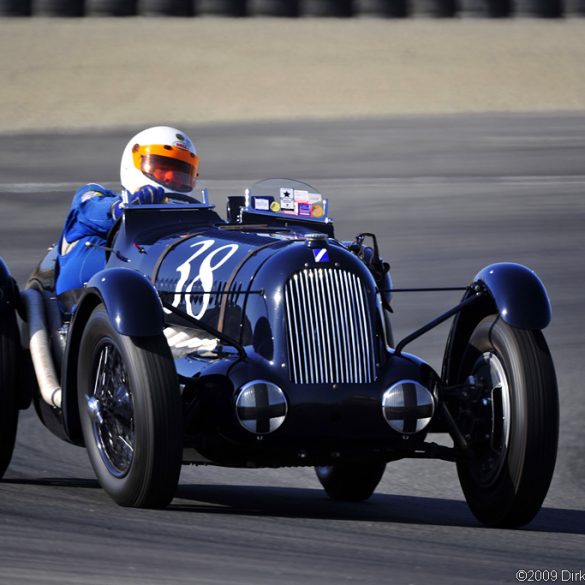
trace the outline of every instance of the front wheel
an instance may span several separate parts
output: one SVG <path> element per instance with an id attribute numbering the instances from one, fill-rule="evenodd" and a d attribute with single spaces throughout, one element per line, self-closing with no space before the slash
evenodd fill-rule
<path id="1" fill-rule="evenodd" d="M 459 458 L 457 465 L 458 473 L 463 492 L 473 514 L 486 526 L 517 527 L 530 522 L 539 510 L 546 495 L 552 478 L 556 459 L 559 417 L 557 384 L 552 359 L 541 331 L 515 330 L 496 316 L 490 316 L 479 323 L 470 338 L 462 360 L 459 379 L 470 384 L 467 398 L 454 407 L 457 423 L 469 442 L 469 452 Z"/>
<path id="2" fill-rule="evenodd" d="M 172 357 L 164 335 L 134 338 L 120 335 L 114 328 L 103 305 L 99 305 L 90 316 L 81 340 L 78 373 L 78 398 L 83 434 L 90 461 L 100 483 L 106 492 L 120 505 L 136 507 L 164 507 L 173 499 L 179 478 L 182 458 L 182 409 L 177 377 Z"/>
<path id="3" fill-rule="evenodd" d="M 366 500 L 371 496 L 381 480 L 386 467 L 386 463 L 338 463 L 328 466 L 315 467 L 317 476 L 329 497 L 336 500 L 356 502 Z"/>

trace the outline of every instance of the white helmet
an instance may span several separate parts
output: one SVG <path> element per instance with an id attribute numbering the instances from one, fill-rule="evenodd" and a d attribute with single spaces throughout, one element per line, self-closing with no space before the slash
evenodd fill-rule
<path id="1" fill-rule="evenodd" d="M 184 133 L 175 128 L 164 126 L 159 126 L 146 129 L 134 136 L 128 143 L 123 153 L 121 164 L 121 176 L 122 194 L 124 198 L 146 185 L 162 186 L 166 193 L 179 193 L 189 195 L 193 193 L 198 174 L 199 160 L 194 144 Z"/>

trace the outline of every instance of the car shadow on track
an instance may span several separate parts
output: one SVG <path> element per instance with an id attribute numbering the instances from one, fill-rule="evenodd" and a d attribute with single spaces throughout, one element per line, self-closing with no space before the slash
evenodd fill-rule
<path id="1" fill-rule="evenodd" d="M 101 489 L 99 482 L 95 479 L 69 478 L 3 478 L 1 482 L 3 484 L 40 486 L 74 488 L 82 488 Z"/>
<path id="2" fill-rule="evenodd" d="M 353 503 L 330 500 L 321 489 L 230 485 L 195 485 L 183 484 L 178 486 L 177 495 L 166 510 L 173 512 L 298 518 L 429 525 L 471 527 L 482 527 L 472 515 L 464 501 L 446 499 L 398 495 L 375 494 L 366 502 Z M 528 531 L 585 535 L 585 511 L 544 507 L 530 524 L 520 530 Z M 101 488 L 96 479 L 56 478 L 4 478 L 1 484 L 55 488 L 96 490 L 102 496 Z M 115 503 L 105 496 L 105 505 L 115 507 Z"/>
<path id="3" fill-rule="evenodd" d="M 222 485 L 180 485 L 169 510 L 185 512 L 202 512 L 214 514 L 231 514 L 337 520 L 473 527 L 481 526 L 471 513 L 465 501 L 398 495 L 375 494 L 368 501 L 356 503 L 329 500 L 320 489 Z M 585 534 L 585 511 L 553 508 L 543 508 L 535 519 L 521 530 L 556 533 Z"/>

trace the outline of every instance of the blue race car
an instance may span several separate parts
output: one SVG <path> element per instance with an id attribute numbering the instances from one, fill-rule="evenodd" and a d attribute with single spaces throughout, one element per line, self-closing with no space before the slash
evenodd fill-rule
<path id="1" fill-rule="evenodd" d="M 463 288 L 459 304 L 395 344 L 392 332 L 392 295 L 396 291 L 373 234 L 363 233 L 348 242 L 336 240 L 327 201 L 316 188 L 293 179 L 268 179 L 255 184 L 242 195 L 228 197 L 226 221 L 217 214 L 204 191 L 202 203 L 180 194 L 170 204 L 127 207 L 103 247 L 107 264 L 81 288 L 55 295 L 57 249 L 51 248 L 21 292 L 0 259 L 0 478 L 9 464 L 15 439 L 18 412 L 33 403 L 42 422 L 60 438 L 86 448 L 100 485 L 122 506 L 163 507 L 173 500 L 182 464 L 211 464 L 236 467 L 312 466 L 330 498 L 363 501 L 373 493 L 388 463 L 404 458 L 431 458 L 455 461 L 464 494 L 474 515 L 487 526 L 518 526 L 529 522 L 541 507 L 554 471 L 558 433 L 558 397 L 553 363 L 541 331 L 552 318 L 545 288 L 534 272 L 519 264 L 499 263 L 484 268 Z M 440 374 L 422 359 L 405 351 L 407 344 L 453 316 Z M 428 432 L 446 433 L 452 440 L 452 447 L 427 441 Z"/>

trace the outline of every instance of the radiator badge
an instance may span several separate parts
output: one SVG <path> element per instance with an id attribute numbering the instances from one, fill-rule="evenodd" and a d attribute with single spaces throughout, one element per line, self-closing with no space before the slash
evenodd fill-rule
<path id="1" fill-rule="evenodd" d="M 329 262 L 328 250 L 325 248 L 321 248 L 317 249 L 312 250 L 314 257 L 315 262 L 318 263 L 325 262 Z"/>

